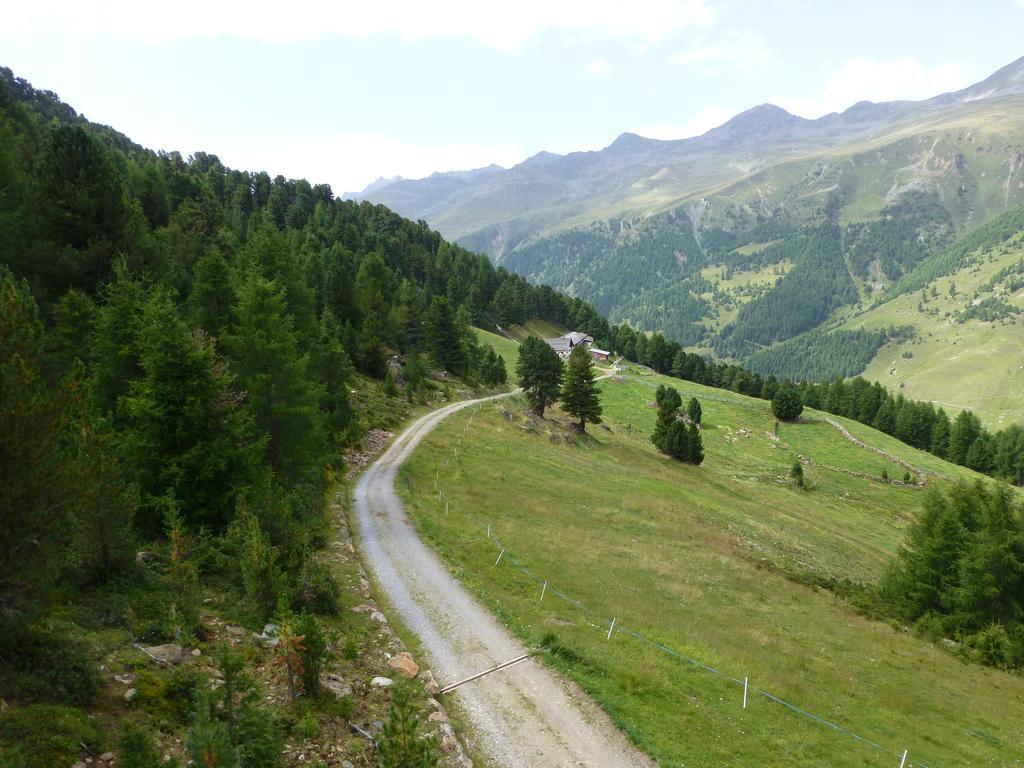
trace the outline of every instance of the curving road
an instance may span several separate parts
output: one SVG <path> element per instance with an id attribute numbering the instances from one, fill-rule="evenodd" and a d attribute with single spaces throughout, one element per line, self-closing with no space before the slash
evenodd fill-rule
<path id="1" fill-rule="evenodd" d="M 419 637 L 434 673 L 441 685 L 449 684 L 528 652 L 524 645 L 515 638 L 452 577 L 435 554 L 419 538 L 393 487 L 397 470 L 423 438 L 443 420 L 461 409 L 506 395 L 448 404 L 416 420 L 360 478 L 355 488 L 355 514 L 363 560 L 403 620 Z M 654 766 L 653 762 L 635 750 L 602 710 L 572 683 L 532 659 L 464 686 L 452 693 L 468 719 L 469 732 L 464 735 L 475 753 L 486 756 L 488 764 L 511 768 L 537 768 Z"/>

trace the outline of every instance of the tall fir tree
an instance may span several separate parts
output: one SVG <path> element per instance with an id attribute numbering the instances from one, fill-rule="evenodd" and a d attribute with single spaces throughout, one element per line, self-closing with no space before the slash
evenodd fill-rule
<path id="1" fill-rule="evenodd" d="M 600 423 L 602 412 L 600 400 L 600 391 L 596 383 L 596 374 L 592 357 L 588 349 L 582 344 L 576 346 L 570 354 L 565 368 L 560 396 L 562 406 L 565 411 L 579 420 L 577 426 L 579 432 L 585 432 L 586 423 Z"/>
<path id="2" fill-rule="evenodd" d="M 325 457 L 323 419 L 320 409 L 321 391 L 308 374 L 309 359 L 300 352 L 290 317 L 286 312 L 284 291 L 252 268 L 243 279 L 235 309 L 236 325 L 227 342 L 241 389 L 245 391 L 245 406 L 253 416 L 259 430 L 267 436 L 266 457 L 274 472 L 292 481 L 307 467 L 314 466 Z"/>
<path id="3" fill-rule="evenodd" d="M 534 413 L 542 418 L 546 408 L 556 401 L 559 397 L 563 365 L 556 352 L 541 339 L 530 335 L 521 345 L 517 365 L 517 376 L 521 387 Z"/>

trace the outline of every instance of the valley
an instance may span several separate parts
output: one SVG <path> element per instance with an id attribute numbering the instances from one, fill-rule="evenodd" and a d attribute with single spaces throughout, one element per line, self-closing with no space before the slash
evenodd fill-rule
<path id="1" fill-rule="evenodd" d="M 907 524 L 926 490 L 883 483 L 878 476 L 899 477 L 904 468 L 849 442 L 812 412 L 806 422 L 782 425 L 776 438 L 765 402 L 634 371 L 601 382 L 606 426 L 591 427 L 585 437 L 573 437 L 556 410 L 549 421 L 527 416 L 522 400 L 483 405 L 455 416 L 435 429 L 399 472 L 396 486 L 418 528 L 464 585 L 528 645 L 546 648 L 544 659 L 592 694 L 632 741 L 662 764 L 701 766 L 828 763 L 841 753 L 844 765 L 886 766 L 908 748 L 910 765 L 1017 765 L 1024 757 L 1016 724 L 1024 711 L 1024 682 L 1016 675 L 965 664 L 951 650 L 854 611 L 861 585 L 875 582 L 901 542 Z M 699 469 L 675 463 L 658 455 L 648 439 L 654 425 L 653 384 L 669 383 L 702 400 L 706 461 Z M 848 424 L 851 433 L 929 472 L 929 487 L 974 476 L 860 425 Z M 880 745 L 881 750 L 757 694 L 742 710 L 742 686 L 727 679 L 750 677 L 750 684 Z M 809 490 L 801 491 L 787 477 L 796 456 L 802 457 Z M 671 653 L 694 659 L 724 673 L 723 678 Z M 852 476 L 840 470 L 857 470 L 876 479 Z M 672 653 L 630 635 L 639 633 Z M 608 636 L 612 618 L 620 629 Z"/>

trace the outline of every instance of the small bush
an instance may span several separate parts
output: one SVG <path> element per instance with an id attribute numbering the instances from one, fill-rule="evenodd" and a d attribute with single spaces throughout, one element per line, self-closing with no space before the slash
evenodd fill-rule
<path id="1" fill-rule="evenodd" d="M 337 615 L 339 608 L 339 588 L 337 583 L 327 566 L 311 555 L 305 559 L 296 589 L 294 609 L 298 612 L 308 611 L 320 615 Z"/>
<path id="2" fill-rule="evenodd" d="M 1013 667 L 1016 663 L 1020 650 L 1002 625 L 997 623 L 992 623 L 986 628 L 977 633 L 970 638 L 970 645 L 976 649 L 982 662 L 990 666 L 999 667 L 1006 669 Z"/>
<path id="3" fill-rule="evenodd" d="M 101 681 L 86 644 L 65 629 L 24 626 L 13 621 L 0 622 L 0 695 L 37 702 L 49 702 L 84 706 L 91 702 L 100 691 Z"/>
<path id="4" fill-rule="evenodd" d="M 73 764 L 80 757 L 84 745 L 90 753 L 98 753 L 104 751 L 106 737 L 99 723 L 81 710 L 65 706 L 43 705 L 32 705 L 17 708 L 0 718 L 0 745 L 10 745 L 0 747 L 0 763 L 7 768 L 33 768 L 37 766 L 65 766 Z"/>
<path id="5" fill-rule="evenodd" d="M 169 765 L 163 762 L 152 735 L 148 730 L 136 724 L 128 724 L 121 732 L 117 754 L 117 768 L 162 768 Z"/>

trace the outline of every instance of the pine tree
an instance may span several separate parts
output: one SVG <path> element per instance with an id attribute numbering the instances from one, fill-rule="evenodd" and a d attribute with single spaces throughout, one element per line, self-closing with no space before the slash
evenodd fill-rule
<path id="1" fill-rule="evenodd" d="M 670 430 L 678 420 L 678 412 L 681 406 L 681 397 L 677 389 L 660 385 L 656 391 L 656 400 L 658 407 L 658 411 L 654 433 L 652 435 L 652 441 L 659 450 L 670 455 L 675 455 L 670 444 L 678 437 L 673 435 L 673 440 L 668 439 Z"/>
<path id="2" fill-rule="evenodd" d="M 464 369 L 465 358 L 461 335 L 457 325 L 455 315 L 447 298 L 443 296 L 435 296 L 432 301 L 425 315 L 424 324 L 427 334 L 427 347 L 434 360 L 444 369 L 456 373 L 461 373 Z"/>
<path id="3" fill-rule="evenodd" d="M 781 386 L 771 402 L 774 415 L 781 421 L 792 421 L 798 418 L 802 412 L 803 406 L 799 391 L 789 382 Z"/>
<path id="4" fill-rule="evenodd" d="M 161 768 L 166 764 L 162 762 L 162 757 L 150 732 L 137 724 L 127 724 L 120 736 L 117 757 L 117 768 Z"/>
<path id="5" fill-rule="evenodd" d="M 379 755 L 377 764 L 382 768 L 434 768 L 438 762 L 436 738 L 432 736 L 422 737 L 419 733 L 419 719 L 416 714 L 409 687 L 405 685 L 400 685 L 393 688 L 392 702 L 388 718 L 378 742 Z"/>
<path id="6" fill-rule="evenodd" d="M 233 512 L 237 490 L 256 477 L 262 447 L 248 415 L 240 408 L 240 397 L 232 389 L 224 365 L 214 352 L 212 339 L 201 332 L 189 332 L 168 297 L 157 293 L 147 302 L 138 339 L 142 376 L 133 382 L 121 405 L 124 420 L 123 455 L 149 509 L 157 511 L 141 519 L 142 530 L 151 535 L 159 531 L 162 520 L 160 498 L 172 498 L 190 524 L 224 530 Z"/>
<path id="7" fill-rule="evenodd" d="M 966 465 L 968 453 L 971 447 L 978 438 L 981 432 L 980 420 L 970 411 L 963 411 L 955 419 L 951 428 L 948 453 L 948 460 L 959 465 Z"/>
<path id="8" fill-rule="evenodd" d="M 803 488 L 805 487 L 804 473 L 802 464 L 798 458 L 792 466 L 790 475 L 795 481 L 798 487 Z"/>
<path id="9" fill-rule="evenodd" d="M 529 336 L 520 347 L 517 368 L 519 383 L 532 409 L 538 416 L 543 417 L 545 409 L 559 398 L 559 385 L 562 375 L 562 361 L 554 351 L 539 337 Z"/>
<path id="10" fill-rule="evenodd" d="M 321 460 L 325 453 L 323 419 L 320 409 L 321 392 L 308 375 L 309 359 L 300 352 L 290 316 L 286 313 L 284 293 L 274 282 L 266 280 L 256 270 L 250 270 L 241 286 L 235 311 L 236 327 L 226 341 L 241 388 L 246 392 L 245 406 L 254 417 L 256 425 L 267 436 L 266 457 L 275 472 L 288 479 Z"/>
<path id="11" fill-rule="evenodd" d="M 563 409 L 571 415 L 579 419 L 578 428 L 579 432 L 585 432 L 586 423 L 600 423 L 602 411 L 600 400 L 600 391 L 595 382 L 596 376 L 591 355 L 585 345 L 578 345 L 573 350 L 569 357 L 564 374 L 564 380 L 560 395 Z"/>
<path id="12" fill-rule="evenodd" d="M 680 457 L 683 461 L 699 466 L 705 458 L 700 429 L 697 424 L 691 423 L 686 427 L 686 444 L 685 455 Z"/>
<path id="13" fill-rule="evenodd" d="M 700 425 L 702 417 L 702 409 L 699 401 L 695 398 L 691 398 L 688 403 L 687 408 L 687 412 L 690 419 L 693 424 Z"/>
<path id="14" fill-rule="evenodd" d="M 218 339 L 232 325 L 232 310 L 235 299 L 234 291 L 231 283 L 230 268 L 218 248 L 210 248 L 199 260 L 196 265 L 191 293 L 188 302 L 192 319 L 195 325 Z"/>

